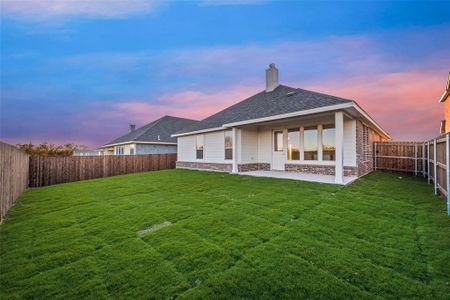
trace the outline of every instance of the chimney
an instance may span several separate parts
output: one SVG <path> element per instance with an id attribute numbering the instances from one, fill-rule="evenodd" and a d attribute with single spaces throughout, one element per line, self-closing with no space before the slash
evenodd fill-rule
<path id="1" fill-rule="evenodd" d="M 135 124 L 130 124 L 129 127 L 129 132 L 133 132 L 135 130 L 136 126 Z"/>
<path id="2" fill-rule="evenodd" d="M 274 90 L 279 85 L 278 80 L 278 69 L 276 68 L 274 63 L 272 63 L 269 65 L 269 69 L 266 69 L 266 92 L 270 92 Z"/>

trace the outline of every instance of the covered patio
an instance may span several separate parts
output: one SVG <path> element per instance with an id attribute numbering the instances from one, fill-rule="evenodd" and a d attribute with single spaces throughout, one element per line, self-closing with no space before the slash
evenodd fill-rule
<path id="1" fill-rule="evenodd" d="M 251 176 L 279 178 L 346 185 L 357 178 L 356 166 L 356 122 L 351 116 L 343 111 L 332 111 L 303 116 L 296 116 L 289 118 L 270 120 L 265 119 L 241 124 L 230 124 L 230 129 L 233 152 L 231 172 Z"/>

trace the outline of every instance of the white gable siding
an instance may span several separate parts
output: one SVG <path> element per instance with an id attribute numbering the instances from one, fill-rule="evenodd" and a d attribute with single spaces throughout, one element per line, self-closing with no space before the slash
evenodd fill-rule
<path id="1" fill-rule="evenodd" d="M 344 122 L 344 145 L 343 143 L 344 151 L 344 166 L 356 166 L 356 121 L 354 120 L 348 120 Z"/>
<path id="2" fill-rule="evenodd" d="M 271 152 L 272 146 L 272 131 L 269 129 L 261 129 L 259 130 L 258 131 L 258 162 L 263 163 L 271 163 L 272 159 L 272 150 Z"/>
<path id="3" fill-rule="evenodd" d="M 224 146 L 224 131 L 215 132 L 209 133 L 204 134 L 205 141 L 204 150 L 204 160 L 208 162 L 223 162 L 225 161 L 224 157 L 225 153 Z"/>
<path id="4" fill-rule="evenodd" d="M 188 136 L 178 137 L 177 140 L 178 145 L 177 149 L 178 153 L 177 158 L 178 161 L 184 161 L 188 162 L 195 161 L 196 149 L 196 137 L 197 136 L 193 135 L 192 136 Z"/>
<path id="5" fill-rule="evenodd" d="M 239 149 L 242 151 L 237 151 L 241 153 L 239 163 L 254 163 L 258 162 L 258 132 L 256 127 L 251 129 L 245 129 L 239 130 L 238 141 Z"/>
<path id="6" fill-rule="evenodd" d="M 218 132 L 206 133 L 202 134 L 204 137 L 204 146 L 203 159 L 196 159 L 196 139 L 197 135 L 192 135 L 188 136 L 178 137 L 178 161 L 191 162 L 200 162 L 223 163 L 231 163 L 231 160 L 225 160 L 224 137 L 224 131 L 216 131 Z"/>

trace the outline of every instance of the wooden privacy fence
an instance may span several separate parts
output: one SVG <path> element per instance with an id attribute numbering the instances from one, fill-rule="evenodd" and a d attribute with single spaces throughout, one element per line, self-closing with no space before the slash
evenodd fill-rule
<path id="1" fill-rule="evenodd" d="M 447 206 L 448 214 L 450 215 L 450 142 L 450 132 L 425 142 L 405 141 L 374 142 L 374 168 L 377 170 L 384 170 L 411 173 L 425 177 L 429 183 L 433 183 L 435 192 L 440 194 L 447 198 Z"/>
<path id="2" fill-rule="evenodd" d="M 147 155 L 126 155 L 118 156 L 114 155 L 96 156 L 47 157 L 42 157 L 38 156 L 30 157 L 29 172 L 29 187 L 37 187 L 96 178 L 106 177 L 123 174 L 148 171 L 152 171 L 175 168 L 176 160 L 176 154 L 149 154 Z"/>
<path id="3" fill-rule="evenodd" d="M 28 170 L 29 162 L 29 155 L 13 146 L 0 141 L 0 223 L 1 223 L 10 207 L 13 206 L 16 200 L 20 195 L 28 187 L 29 169 Z"/>

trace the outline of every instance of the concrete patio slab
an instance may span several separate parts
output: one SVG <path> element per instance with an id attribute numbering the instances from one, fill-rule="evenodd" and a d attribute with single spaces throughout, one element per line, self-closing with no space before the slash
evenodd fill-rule
<path id="1" fill-rule="evenodd" d="M 331 184 L 335 184 L 335 175 L 326 175 L 306 173 L 294 172 L 277 171 L 271 170 L 273 171 L 255 171 L 241 172 L 237 174 L 242 175 L 261 177 L 265 177 L 285 179 L 298 180 L 313 182 L 326 183 Z M 349 184 L 357 179 L 357 177 L 349 176 L 344 176 L 344 186 Z"/>

